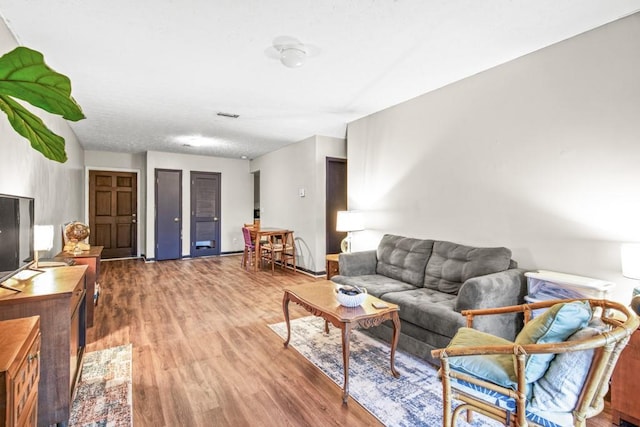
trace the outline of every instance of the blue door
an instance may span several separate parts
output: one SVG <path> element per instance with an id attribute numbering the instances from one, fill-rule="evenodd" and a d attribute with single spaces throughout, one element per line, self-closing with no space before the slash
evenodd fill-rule
<path id="1" fill-rule="evenodd" d="M 221 174 L 212 172 L 199 172 L 191 171 L 191 243 L 190 256 L 194 257 L 220 254 L 220 184 Z"/>
<path id="2" fill-rule="evenodd" d="M 177 259 L 181 258 L 181 241 L 182 219 L 181 209 L 182 205 L 182 195 L 181 191 L 182 179 L 182 170 L 177 170 L 155 169 L 155 176 L 156 179 L 155 186 L 156 224 L 155 237 L 156 235 L 156 260 L 160 260 Z"/>

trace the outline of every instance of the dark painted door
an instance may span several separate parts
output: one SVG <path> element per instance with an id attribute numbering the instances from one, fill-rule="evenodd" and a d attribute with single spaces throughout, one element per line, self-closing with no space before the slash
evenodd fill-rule
<path id="1" fill-rule="evenodd" d="M 190 253 L 191 257 L 220 254 L 220 192 L 221 174 L 208 172 L 191 172 L 191 222 L 190 227 L 191 231 L 190 248 Z"/>
<path id="2" fill-rule="evenodd" d="M 104 246 L 101 257 L 106 258 L 135 257 L 137 252 L 137 174 L 132 172 L 108 171 L 90 170 L 89 175 L 89 224 L 91 232 L 89 239 L 89 243 L 94 246 Z"/>
<path id="3" fill-rule="evenodd" d="M 181 241 L 182 219 L 181 213 L 182 199 L 181 187 L 182 179 L 182 170 L 177 170 L 155 169 L 156 180 L 155 187 L 156 221 L 155 233 L 156 239 L 156 260 L 160 260 L 177 259 L 181 258 Z"/>
<path id="4" fill-rule="evenodd" d="M 327 157 L 326 162 L 326 254 L 341 253 L 340 244 L 346 233 L 336 231 L 336 226 L 337 212 L 343 210 L 347 210 L 347 160 L 345 159 Z"/>

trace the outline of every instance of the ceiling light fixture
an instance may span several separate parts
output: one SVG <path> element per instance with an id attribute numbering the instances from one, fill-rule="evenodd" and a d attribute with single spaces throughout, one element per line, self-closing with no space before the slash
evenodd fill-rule
<path id="1" fill-rule="evenodd" d="M 298 68 L 305 64 L 308 54 L 308 50 L 306 46 L 295 38 L 287 36 L 283 36 L 276 38 L 273 42 L 273 47 L 278 53 L 280 62 L 285 66 L 289 68 Z"/>

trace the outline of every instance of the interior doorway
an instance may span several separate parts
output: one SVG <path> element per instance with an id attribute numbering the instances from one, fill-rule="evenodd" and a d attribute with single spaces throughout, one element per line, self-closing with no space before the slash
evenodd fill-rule
<path id="1" fill-rule="evenodd" d="M 347 159 L 326 157 L 326 253 L 329 254 L 341 253 L 340 244 L 346 233 L 336 231 L 337 212 L 343 210 L 347 210 Z"/>
<path id="2" fill-rule="evenodd" d="M 89 170 L 89 225 L 91 232 L 89 238 L 90 246 L 104 246 L 101 257 L 106 259 L 111 258 L 136 257 L 137 250 L 137 172 Z"/>

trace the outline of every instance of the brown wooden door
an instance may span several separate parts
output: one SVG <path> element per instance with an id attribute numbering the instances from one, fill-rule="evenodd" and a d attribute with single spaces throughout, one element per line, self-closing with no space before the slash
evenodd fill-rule
<path id="1" fill-rule="evenodd" d="M 89 172 L 89 223 L 91 231 L 89 239 L 91 245 L 103 246 L 102 258 L 133 257 L 137 255 L 137 174 L 133 172 L 103 171 L 94 170 Z"/>

